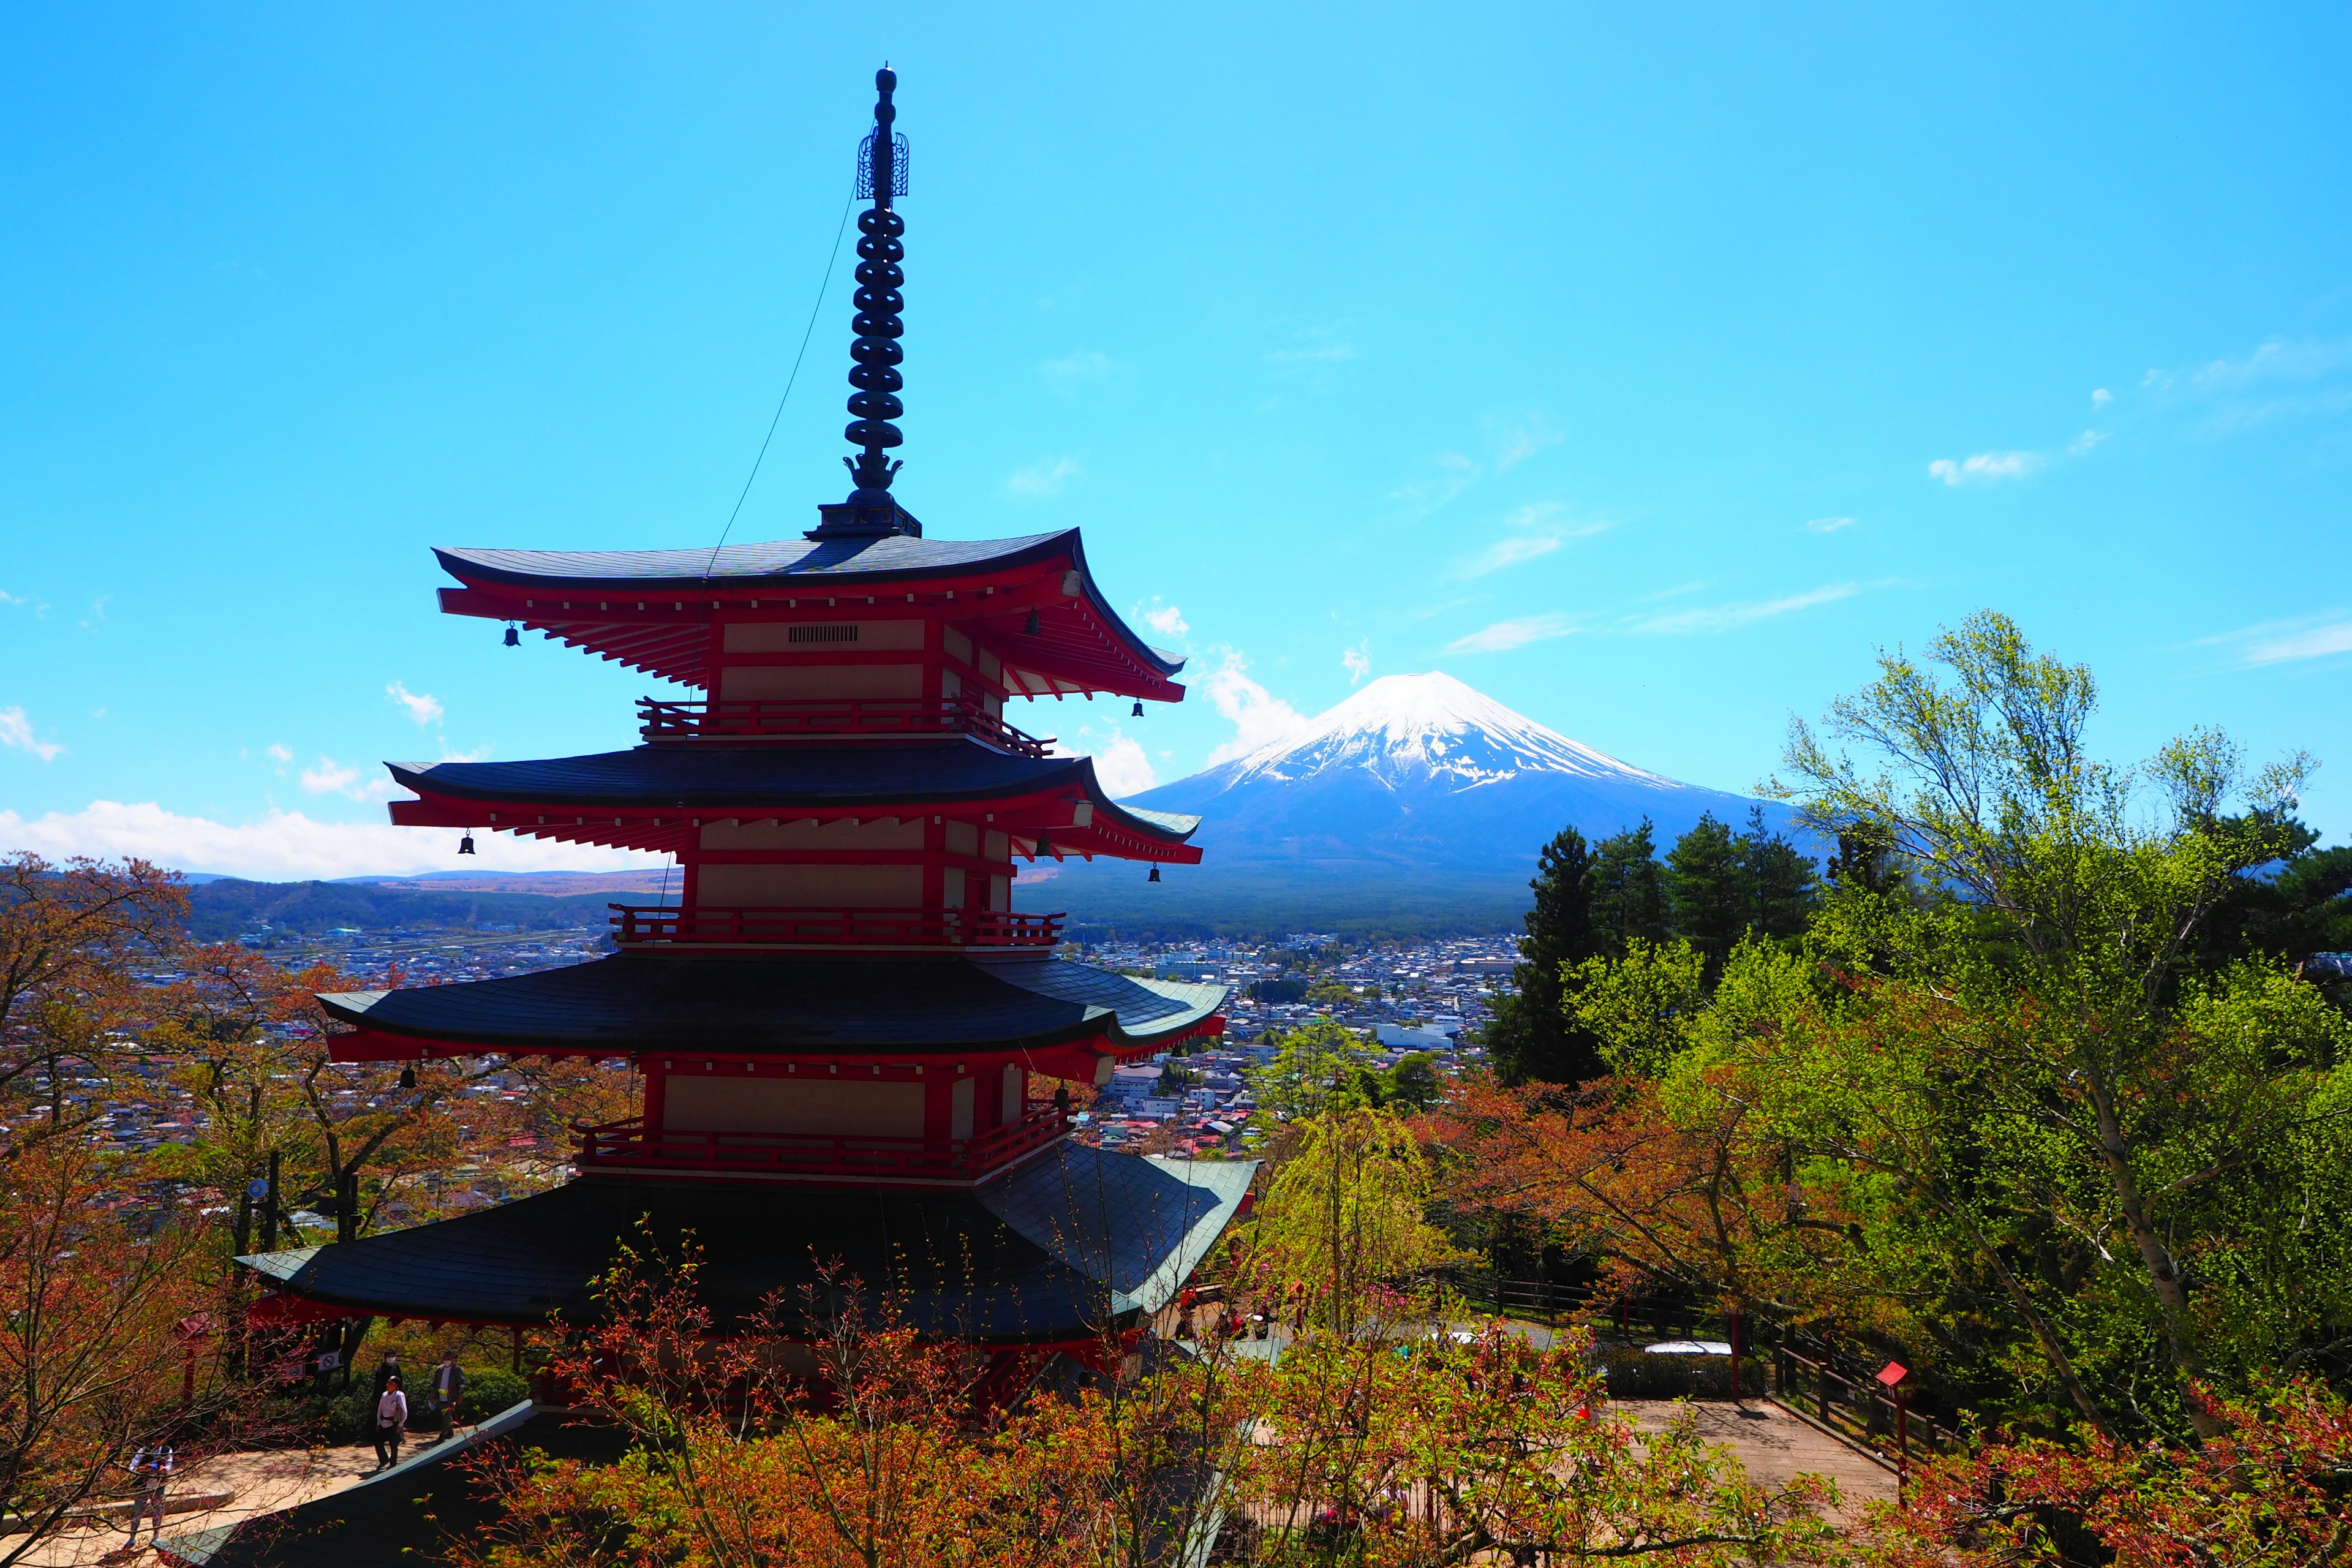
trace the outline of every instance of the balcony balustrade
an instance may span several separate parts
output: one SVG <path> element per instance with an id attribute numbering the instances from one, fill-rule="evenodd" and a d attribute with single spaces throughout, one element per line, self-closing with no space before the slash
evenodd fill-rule
<path id="1" fill-rule="evenodd" d="M 1051 1102 L 1031 1102 L 1019 1119 L 965 1139 L 935 1141 L 915 1138 L 750 1132 L 715 1132 L 646 1127 L 642 1116 L 600 1125 L 573 1122 L 574 1163 L 583 1173 L 602 1170 L 665 1170 L 688 1173 L 975 1182 L 1062 1137 L 1066 1126 L 1063 1113 Z"/>
<path id="2" fill-rule="evenodd" d="M 610 904 L 614 940 L 624 947 L 738 947 L 800 946 L 951 948 L 1054 948 L 1061 939 L 1064 913 L 1027 914 L 982 910 L 709 907 L 635 906 Z"/>
<path id="3" fill-rule="evenodd" d="M 638 701 L 641 733 L 646 742 L 659 744 L 716 739 L 734 742 L 825 738 L 876 739 L 936 738 L 970 735 L 1013 754 L 1041 758 L 1050 754 L 1053 739 L 1030 736 L 975 703 L 964 699 L 836 699 L 814 700 L 668 700 L 647 698 Z"/>

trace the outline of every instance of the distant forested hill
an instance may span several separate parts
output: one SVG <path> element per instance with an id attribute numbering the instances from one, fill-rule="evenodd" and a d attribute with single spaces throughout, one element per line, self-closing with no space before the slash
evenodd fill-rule
<path id="1" fill-rule="evenodd" d="M 651 895 L 603 892 L 561 897 L 525 893 L 428 892 L 362 884 L 323 882 L 268 883 L 224 879 L 189 888 L 192 935 L 204 942 L 227 941 L 266 923 L 278 931 L 318 936 L 341 926 L 375 934 L 395 927 L 436 930 L 503 926 L 527 931 L 602 928 L 611 902 L 650 903 Z"/>

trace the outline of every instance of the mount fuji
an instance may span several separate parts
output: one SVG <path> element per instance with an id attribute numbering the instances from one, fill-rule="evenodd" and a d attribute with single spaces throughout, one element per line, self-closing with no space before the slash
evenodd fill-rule
<path id="1" fill-rule="evenodd" d="M 1124 924 L 1157 907 L 1173 916 L 1243 919 L 1268 900 L 1300 919 L 1333 919 L 1344 912 L 1517 916 L 1540 847 L 1566 825 L 1594 840 L 1651 819 L 1660 854 L 1706 812 L 1738 829 L 1759 804 L 1771 828 L 1790 831 L 1789 808 L 1689 784 L 1629 765 L 1520 715 L 1450 676 L 1434 673 L 1381 677 L 1276 743 L 1131 798 L 1135 805 L 1202 816 L 1202 866 L 1167 870 L 1165 884 L 1145 890 L 1130 867 L 1056 866 L 1037 895 L 1081 918 L 1111 917 Z"/>

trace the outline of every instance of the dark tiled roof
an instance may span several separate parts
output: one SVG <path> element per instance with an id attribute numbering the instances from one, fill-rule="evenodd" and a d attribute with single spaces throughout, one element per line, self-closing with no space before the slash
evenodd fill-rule
<path id="1" fill-rule="evenodd" d="M 506 763 L 386 763 L 398 784 L 420 794 L 474 802 L 693 809 L 751 808 L 840 808 L 866 805 L 926 805 L 1014 797 L 1056 790 L 1081 791 L 1103 815 L 1147 837 L 1181 840 L 1197 829 L 1200 818 L 1121 807 L 1102 790 L 1089 758 L 1032 758 L 1005 753 L 967 737 L 951 741 L 864 746 L 652 746 L 573 757 Z"/>
<path id="2" fill-rule="evenodd" d="M 1070 552 L 1079 547 L 1076 529 L 1010 539 L 959 542 L 897 535 L 867 539 L 786 540 L 708 549 L 631 551 L 538 551 L 485 548 L 439 548 L 434 552 L 446 571 L 462 579 L 553 589 L 571 585 L 610 591 L 631 582 L 668 588 L 707 582 L 734 587 L 765 585 L 790 586 L 793 579 L 818 578 L 845 591 L 849 581 L 881 581 L 1008 566 Z"/>
<path id="3" fill-rule="evenodd" d="M 258 1256 L 242 1261 L 296 1293 L 335 1305 L 408 1319 L 541 1323 L 551 1310 L 574 1322 L 595 1318 L 588 1287 L 644 1218 L 665 1249 L 691 1235 L 703 1248 L 702 1298 L 721 1324 L 750 1319 L 777 1291 L 793 1314 L 806 1299 L 828 1311 L 819 1268 L 833 1264 L 872 1291 L 891 1290 L 904 1320 L 927 1335 L 1047 1343 L 1087 1337 L 1111 1318 L 1162 1307 L 1205 1256 L 1246 1193 L 1254 1163 L 1168 1162 L 1062 1142 L 981 1188 L 838 1187 L 789 1183 L 638 1180 L 602 1174 L 497 1207 L 351 1243 Z"/>
<path id="4" fill-rule="evenodd" d="M 707 550 L 552 552 L 477 548 L 439 548 L 435 552 L 445 570 L 465 582 L 520 593 L 622 595 L 635 586 L 652 597 L 682 593 L 689 584 L 734 591 L 769 589 L 838 595 L 932 579 L 999 573 L 1065 557 L 1080 576 L 1084 596 L 1114 640 L 1161 677 L 1174 676 L 1186 662 L 1182 656 L 1147 645 L 1110 606 L 1087 565 L 1079 530 L 991 541 L 957 542 L 903 536 L 786 540 Z"/>
<path id="5" fill-rule="evenodd" d="M 338 1019 L 384 1032 L 509 1050 L 527 1046 L 614 1055 L 667 1050 L 731 1053 L 886 1050 L 894 1052 L 1032 1048 L 1104 1037 L 1118 1050 L 1176 1035 L 1213 1014 L 1227 994 L 1225 986 L 1142 980 L 1070 962 L 1032 955 L 691 957 L 625 953 L 583 964 L 496 979 L 397 990 L 328 994 L 320 1000 Z"/>

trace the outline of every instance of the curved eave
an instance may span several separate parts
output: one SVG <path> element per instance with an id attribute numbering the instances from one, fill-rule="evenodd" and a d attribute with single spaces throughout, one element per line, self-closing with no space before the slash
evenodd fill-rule
<path id="1" fill-rule="evenodd" d="M 1222 1032 L 1226 986 L 1139 979 L 1054 959 L 974 954 L 887 958 L 830 954 L 693 958 L 631 953 L 536 973 L 444 985 L 320 994 L 323 1010 L 354 1032 L 330 1037 L 330 1057 L 340 1061 L 403 1061 L 495 1053 L 609 1058 L 653 1054 L 717 1059 L 797 1057 L 864 1063 L 1012 1053 L 1053 1076 L 1088 1079 L 1098 1058 L 1123 1059 L 1167 1048 L 1173 1040 Z"/>
<path id="2" fill-rule="evenodd" d="M 782 542 L 719 551 L 572 552 L 436 549 L 442 566 L 467 586 L 440 591 L 443 612 L 520 623 L 545 635 L 664 679 L 709 688 L 710 626 L 719 622 L 804 619 L 820 595 L 828 616 L 868 605 L 880 615 L 935 614 L 952 620 L 1003 660 L 1014 692 L 1034 697 L 1104 692 L 1161 700 L 1181 700 L 1184 689 L 1172 683 L 1185 659 L 1145 643 L 1110 606 L 1087 566 L 1079 530 L 1005 541 L 966 543 L 912 540 Z M 1025 631 L 1033 611 L 1040 629 Z"/>
<path id="3" fill-rule="evenodd" d="M 662 852 L 694 847 L 689 837 L 706 822 L 904 819 L 948 814 L 1005 830 L 1024 855 L 1034 858 L 1040 833 L 1061 853 L 1188 865 L 1200 863 L 1201 851 L 1190 843 L 1201 818 L 1123 805 L 1103 790 L 1090 758 L 1046 759 L 1042 763 L 990 754 L 983 768 L 961 778 L 941 768 L 937 779 L 862 789 L 796 787 L 789 775 L 795 753 L 775 748 L 729 752 L 786 777 L 749 781 L 695 777 L 694 763 L 719 755 L 714 751 L 640 747 L 633 752 L 516 764 L 385 763 L 394 781 L 418 797 L 387 803 L 392 822 L 400 826 L 490 829 L 561 841 Z M 856 760 L 957 757 L 937 742 L 917 748 L 861 750 Z M 578 763 L 581 776 L 568 782 L 554 770 Z"/>

